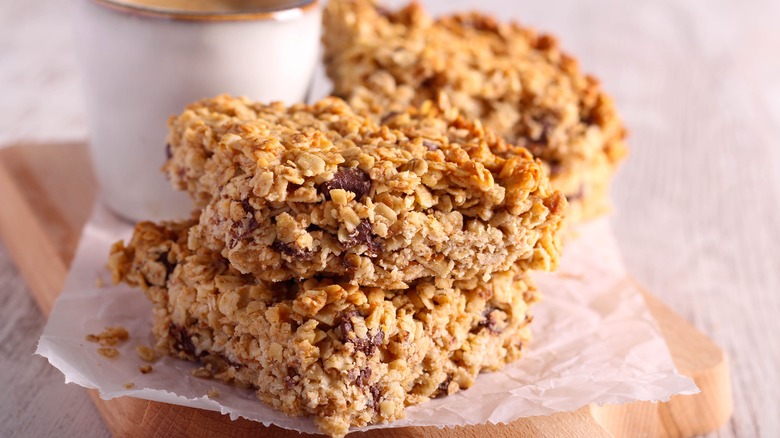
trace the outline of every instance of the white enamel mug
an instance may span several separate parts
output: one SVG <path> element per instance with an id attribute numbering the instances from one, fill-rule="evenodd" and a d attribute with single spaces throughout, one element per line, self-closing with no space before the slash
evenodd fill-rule
<path id="1" fill-rule="evenodd" d="M 187 217 L 194 207 L 185 193 L 174 191 L 160 170 L 166 157 L 167 120 L 191 102 L 223 93 L 247 97 L 260 102 L 282 101 L 289 104 L 304 101 L 318 60 L 321 19 L 321 8 L 317 0 L 301 1 L 268 0 L 267 7 L 245 12 L 193 12 L 146 6 L 127 0 L 80 0 L 76 2 L 76 31 L 83 68 L 91 154 L 104 202 L 119 215 L 131 220 L 155 220 Z"/>

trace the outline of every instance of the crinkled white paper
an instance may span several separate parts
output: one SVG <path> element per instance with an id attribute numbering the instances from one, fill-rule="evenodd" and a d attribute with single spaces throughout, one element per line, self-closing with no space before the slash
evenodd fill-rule
<path id="1" fill-rule="evenodd" d="M 510 422 L 519 418 L 576 410 L 586 405 L 639 401 L 667 401 L 671 395 L 696 393 L 697 389 L 691 380 L 676 371 L 667 347 L 639 292 L 627 276 L 607 219 L 579 228 L 578 238 L 568 243 L 558 273 L 537 275 L 537 282 L 544 299 L 534 307 L 533 340 L 524 358 L 501 371 L 480 375 L 472 389 L 409 408 L 405 420 L 371 427 L 446 426 Z M 152 373 L 140 374 L 139 367 L 143 363 L 134 350 L 137 344 L 153 345 L 150 306 L 142 292 L 124 285 L 111 286 L 105 266 L 110 246 L 114 241 L 130 238 L 132 228 L 98 204 L 84 231 L 68 280 L 52 312 L 36 352 L 65 374 L 66 381 L 98 390 L 104 399 L 128 396 L 216 411 L 303 432 L 317 432 L 312 419 L 291 418 L 255 399 L 253 391 L 190 376 L 195 364 L 166 357 L 157 362 Z M 105 327 L 118 325 L 128 328 L 132 338 L 119 347 L 120 355 L 112 360 L 97 354 L 97 344 L 85 341 L 85 335 L 100 333 Z M 210 400 L 206 395 L 214 387 L 220 395 Z M 108 286 L 98 287 L 98 277 Z M 126 383 L 134 383 L 133 389 L 126 389 Z"/>

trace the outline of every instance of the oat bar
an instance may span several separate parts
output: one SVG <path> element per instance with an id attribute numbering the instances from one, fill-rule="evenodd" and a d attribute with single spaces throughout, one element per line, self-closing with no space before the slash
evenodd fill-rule
<path id="1" fill-rule="evenodd" d="M 189 191 L 203 209 L 189 236 L 191 248 L 206 247 L 225 256 L 235 269 L 269 282 L 328 276 L 361 286 L 403 289 L 424 278 L 450 278 L 470 284 L 477 280 L 488 280 L 494 272 L 555 268 L 559 253 L 558 232 L 566 201 L 561 193 L 550 189 L 543 167 L 525 149 L 506 144 L 502 139 L 476 124 L 430 105 L 389 114 L 378 121 L 354 113 L 341 99 L 329 98 L 313 105 L 260 104 L 224 96 L 192 104 L 180 115 L 170 120 L 169 159 L 165 168 L 175 187 Z M 514 150 L 502 157 L 491 151 Z"/>
<path id="2" fill-rule="evenodd" d="M 139 223 L 130 242 L 114 244 L 109 264 L 115 280 L 142 287 L 153 304 L 153 329 L 159 348 L 174 356 L 202 363 L 201 374 L 255 388 L 260 400 L 292 416 L 312 416 L 323 433 L 342 437 L 351 427 L 402 419 L 405 407 L 470 387 L 480 371 L 496 370 L 519 358 L 529 339 L 529 305 L 536 300 L 535 290 L 524 276 L 496 272 L 488 282 L 479 281 L 469 290 L 455 287 L 451 279 L 421 280 L 404 291 L 362 287 L 329 279 L 269 283 L 237 271 L 219 253 L 203 247 L 191 251 L 187 244 L 194 222 L 156 224 Z"/>
<path id="3" fill-rule="evenodd" d="M 612 99 L 603 92 L 596 79 L 581 73 L 576 60 L 561 51 L 555 39 L 516 24 L 501 23 L 488 16 L 477 13 L 466 13 L 432 19 L 416 1 L 397 11 L 389 11 L 368 0 L 332 0 L 327 3 L 324 18 L 325 65 L 334 85 L 334 94 L 346 98 L 353 108 L 371 113 L 380 118 L 411 105 L 418 105 L 428 100 L 445 109 L 454 108 L 467 118 L 477 120 L 501 135 L 511 144 L 527 148 L 543 161 L 554 188 L 562 191 L 570 202 L 569 221 L 577 222 L 603 214 L 609 208 L 608 187 L 617 166 L 626 154 L 624 126 L 616 114 Z M 506 152 L 495 151 L 504 157 Z"/>

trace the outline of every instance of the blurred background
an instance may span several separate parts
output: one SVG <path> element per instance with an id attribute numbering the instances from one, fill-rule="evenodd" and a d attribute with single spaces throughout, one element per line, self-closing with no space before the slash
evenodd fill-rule
<path id="1" fill-rule="evenodd" d="M 600 78 L 629 126 L 631 155 L 618 176 L 613 191 L 615 210 L 613 221 L 629 272 L 642 284 L 722 346 L 731 360 L 735 408 L 734 418 L 716 436 L 729 437 L 780 436 L 780 343 L 776 338 L 780 330 L 780 116 L 780 1 L 735 2 L 723 0 L 656 1 L 558 0 L 544 2 L 505 0 L 421 1 L 433 13 L 478 8 L 558 36 L 565 50 L 579 59 L 584 70 Z M 74 48 L 70 8 L 76 0 L 3 0 L 0 10 L 0 147 L 38 143 L 80 141 L 87 138 L 78 64 Z M 56 430 L 62 436 L 108 436 L 108 432 L 83 389 L 62 385 L 62 375 L 39 357 L 31 357 L 44 322 L 6 250 L 0 245 L 0 366 L 5 371 L 0 374 L 0 436 L 45 436 Z M 315 98 L 326 94 L 329 86 L 320 71 L 315 87 Z"/>

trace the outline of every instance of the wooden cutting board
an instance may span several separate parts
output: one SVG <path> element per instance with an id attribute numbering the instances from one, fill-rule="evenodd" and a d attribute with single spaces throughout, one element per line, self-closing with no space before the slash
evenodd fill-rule
<path id="1" fill-rule="evenodd" d="M 508 437 L 528 436 L 549 437 L 688 437 L 716 430 L 730 418 L 733 408 L 730 377 L 726 357 L 718 346 L 653 296 L 645 292 L 647 304 L 658 322 L 679 371 L 692 378 L 701 390 L 699 395 L 673 397 L 668 403 L 640 402 L 618 406 L 586 407 L 574 412 L 522 419 L 507 425 L 488 425 L 441 429 L 423 427 L 376 430 L 352 436 L 383 437 L 450 437 L 461 438 L 477 436 Z M 96 192 L 96 183 L 91 170 L 87 148 L 82 144 L 41 144 L 10 147 L 0 151 L 0 235 L 27 282 L 31 292 L 43 312 L 48 315 L 64 282 L 84 224 L 88 218 Z M 115 436 L 258 437 L 301 437 L 298 433 L 241 419 L 234 421 L 219 413 L 125 397 L 108 401 L 101 400 L 95 391 L 90 391 L 94 403 Z"/>

